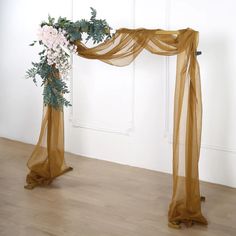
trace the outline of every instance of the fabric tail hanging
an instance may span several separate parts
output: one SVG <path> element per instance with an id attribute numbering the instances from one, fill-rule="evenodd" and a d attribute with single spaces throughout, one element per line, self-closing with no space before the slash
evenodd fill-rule
<path id="1" fill-rule="evenodd" d="M 72 168 L 67 166 L 64 159 L 64 119 L 63 110 L 57 109 L 50 106 L 44 106 L 43 117 L 39 139 L 37 144 L 33 151 L 31 156 L 28 161 L 27 165 L 30 170 L 30 172 L 27 176 L 26 180 L 27 184 L 24 188 L 31 189 L 37 186 L 42 185 L 47 185 L 51 183 L 55 177 L 63 174 L 68 171 L 72 170 Z"/>
<path id="2" fill-rule="evenodd" d="M 199 185 L 198 164 L 200 153 L 202 118 L 202 107 L 201 92 L 199 68 L 195 53 L 197 48 L 198 34 L 197 32 L 192 32 L 191 40 L 186 50 L 178 54 L 177 59 L 176 84 L 175 91 L 174 121 L 173 140 L 173 193 L 172 200 L 169 211 L 169 220 L 178 227 L 179 223 L 184 222 L 191 224 L 195 222 L 207 224 L 206 219 L 202 216 L 201 209 L 201 199 Z"/>

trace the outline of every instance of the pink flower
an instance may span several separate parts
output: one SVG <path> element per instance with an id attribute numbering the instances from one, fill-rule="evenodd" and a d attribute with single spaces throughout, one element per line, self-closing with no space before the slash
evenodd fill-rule
<path id="1" fill-rule="evenodd" d="M 66 37 L 66 31 L 61 29 L 57 29 L 52 26 L 44 25 L 44 26 L 39 28 L 37 35 L 38 36 L 38 40 L 42 42 L 46 48 L 47 62 L 50 65 L 55 64 L 56 68 L 58 68 L 60 72 L 64 78 L 67 78 L 71 67 L 70 63 L 70 59 L 67 54 L 66 51 L 67 50 L 72 53 L 77 53 L 77 47 L 69 42 L 69 41 Z"/>

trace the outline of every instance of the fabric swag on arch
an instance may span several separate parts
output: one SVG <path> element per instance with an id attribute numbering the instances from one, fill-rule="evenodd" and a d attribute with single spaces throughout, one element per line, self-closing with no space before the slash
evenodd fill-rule
<path id="1" fill-rule="evenodd" d="M 199 184 L 198 166 L 200 151 L 202 120 L 202 106 L 199 67 L 196 56 L 196 52 L 198 43 L 198 32 L 189 28 L 176 31 L 166 31 L 158 29 L 131 29 L 123 28 L 116 31 L 112 38 L 92 48 L 88 48 L 80 41 L 75 42 L 79 56 L 90 59 L 97 59 L 109 64 L 116 66 L 125 66 L 130 64 L 143 49 L 145 49 L 154 54 L 168 56 L 177 55 L 176 83 L 175 87 L 173 145 L 173 192 L 168 215 L 169 221 L 173 227 L 178 227 L 180 223 L 191 223 L 195 222 L 208 224 L 201 212 L 201 200 Z M 27 177 L 27 184 L 26 188 L 32 188 L 38 185 L 49 184 L 56 177 L 72 169 L 65 164 L 64 157 L 64 138 L 63 111 L 49 106 L 45 106 L 40 136 L 37 144 L 28 162 L 30 172 Z"/>

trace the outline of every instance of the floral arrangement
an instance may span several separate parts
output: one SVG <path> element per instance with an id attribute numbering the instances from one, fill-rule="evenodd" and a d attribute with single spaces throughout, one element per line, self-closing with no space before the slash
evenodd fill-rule
<path id="1" fill-rule="evenodd" d="M 98 43 L 108 39 L 111 37 L 111 27 L 107 24 L 106 20 L 96 19 L 96 10 L 92 8 L 90 21 L 84 19 L 73 22 L 65 18 L 59 17 L 57 21 L 53 18 L 49 16 L 47 22 L 42 22 L 38 31 L 38 40 L 29 45 L 33 46 L 37 43 L 43 46 L 43 50 L 39 52 L 40 60 L 38 63 L 32 62 L 33 67 L 26 71 L 26 78 L 32 78 L 36 85 L 38 75 L 42 80 L 41 86 L 44 86 L 43 99 L 45 105 L 49 105 L 57 109 L 61 109 L 65 106 L 71 106 L 70 102 L 63 97 L 63 94 L 69 93 L 69 91 L 65 81 L 68 77 L 71 67 L 71 54 L 77 54 L 77 49 L 75 42 L 82 40 L 82 36 L 86 34 L 86 43 L 91 39 L 94 43 Z"/>

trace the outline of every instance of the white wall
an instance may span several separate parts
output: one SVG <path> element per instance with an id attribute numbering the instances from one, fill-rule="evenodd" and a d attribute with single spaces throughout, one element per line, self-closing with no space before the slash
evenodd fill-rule
<path id="1" fill-rule="evenodd" d="M 235 109 L 236 101 L 236 82 L 234 78 L 236 57 L 236 47 L 232 45 L 236 39 L 236 34 L 232 29 L 231 23 L 236 21 L 234 11 L 236 4 L 233 0 L 219 1 L 207 1 L 181 0 L 177 1 L 153 0 L 144 1 L 140 0 L 131 0 L 109 1 L 103 0 L 73 1 L 59 0 L 47 1 L 8 0 L 0 3 L 0 27 L 1 31 L 0 44 L 1 56 L 0 71 L 1 75 L 0 98 L 0 136 L 31 143 L 36 143 L 40 126 L 42 102 L 42 89 L 34 86 L 32 82 L 24 79 L 24 72 L 29 67 L 30 61 L 37 59 L 37 49 L 28 47 L 28 43 L 34 40 L 38 24 L 42 20 L 46 18 L 48 13 L 55 17 L 62 15 L 76 19 L 89 17 L 89 6 L 95 7 L 98 12 L 98 17 L 105 18 L 116 29 L 122 27 L 137 27 L 174 29 L 190 27 L 200 31 L 200 43 L 199 48 L 204 53 L 199 58 L 201 71 L 204 113 L 203 118 L 203 132 L 200 165 L 200 179 L 207 181 L 236 187 L 236 127 L 235 123 L 236 113 Z M 133 64 L 125 68 L 117 68 L 98 62 L 74 57 L 73 79 L 71 85 L 73 104 L 73 109 L 66 109 L 65 119 L 66 135 L 66 150 L 74 153 L 105 160 L 171 173 L 172 149 L 171 144 L 173 99 L 175 72 L 175 58 L 168 59 L 143 52 Z M 119 6 L 123 3 L 127 4 L 125 8 Z"/>

